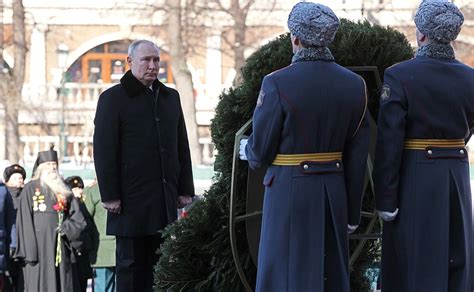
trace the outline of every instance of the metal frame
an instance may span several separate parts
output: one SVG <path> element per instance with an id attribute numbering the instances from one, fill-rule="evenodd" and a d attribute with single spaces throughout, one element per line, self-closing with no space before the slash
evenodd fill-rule
<path id="1" fill-rule="evenodd" d="M 236 172 L 239 161 L 240 140 L 245 137 L 244 133 L 251 127 L 252 121 L 253 120 L 249 120 L 239 129 L 235 135 L 232 169 L 231 191 L 230 196 L 229 218 L 229 222 L 230 240 L 232 253 L 238 274 L 247 292 L 253 291 L 242 268 L 239 255 L 235 230 L 236 223 L 243 222 L 251 217 L 259 216 L 263 212 L 258 212 L 250 214 L 240 215 L 242 216 L 236 216 L 234 208 L 236 199 L 237 181 Z"/>

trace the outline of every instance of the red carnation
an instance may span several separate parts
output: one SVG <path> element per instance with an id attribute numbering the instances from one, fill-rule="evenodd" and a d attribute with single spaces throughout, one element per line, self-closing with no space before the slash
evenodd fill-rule
<path id="1" fill-rule="evenodd" d="M 58 212 L 63 212 L 67 211 L 67 207 L 66 202 L 63 197 L 64 196 L 58 195 L 57 196 L 57 203 L 53 205 L 53 209 Z"/>

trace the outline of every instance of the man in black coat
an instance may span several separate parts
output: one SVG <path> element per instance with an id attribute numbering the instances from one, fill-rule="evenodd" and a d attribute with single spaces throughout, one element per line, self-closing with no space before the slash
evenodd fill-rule
<path id="1" fill-rule="evenodd" d="M 157 80 L 159 69 L 159 48 L 152 42 L 145 40 L 136 40 L 129 46 L 127 61 L 130 69 L 122 78 L 119 84 L 103 92 L 99 99 L 95 119 L 94 148 L 94 160 L 101 197 L 104 207 L 108 210 L 107 227 L 107 234 L 116 236 L 116 278 L 118 291 L 152 291 L 153 279 L 153 266 L 158 260 L 156 250 L 161 242 L 160 230 L 177 218 L 177 209 L 191 202 L 194 190 L 190 154 L 185 124 L 178 92 L 166 86 Z"/>
<path id="2" fill-rule="evenodd" d="M 24 168 L 18 164 L 14 164 L 9 166 L 4 170 L 3 175 L 4 181 L 12 200 L 14 209 L 13 215 L 15 221 L 17 209 L 19 205 L 20 199 L 20 194 L 24 186 L 24 181 L 26 177 L 26 172 Z M 24 270 L 23 272 L 24 263 L 17 260 L 13 260 L 12 256 L 15 252 L 18 244 L 16 241 L 16 225 L 12 233 L 12 244 L 10 244 L 10 253 L 9 272 L 11 279 L 11 283 L 6 283 L 14 287 L 8 286 L 4 290 L 9 291 L 8 289 L 15 291 L 24 291 Z"/>
<path id="3" fill-rule="evenodd" d="M 91 258 L 97 251 L 99 243 L 99 234 L 93 219 L 86 206 L 84 200 L 85 200 L 85 196 L 83 192 L 84 188 L 84 182 L 80 176 L 69 176 L 64 181 L 71 190 L 76 200 L 78 201 L 81 213 L 84 217 L 86 225 L 82 231 L 78 240 L 72 242 L 72 246 L 74 250 L 76 260 L 72 267 L 78 270 L 77 271 L 79 281 L 80 291 L 85 292 L 87 291 L 87 280 L 93 278 L 93 271 L 91 265 Z"/>

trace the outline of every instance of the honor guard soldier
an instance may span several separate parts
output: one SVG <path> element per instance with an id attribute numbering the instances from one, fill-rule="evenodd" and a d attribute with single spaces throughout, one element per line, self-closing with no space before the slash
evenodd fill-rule
<path id="1" fill-rule="evenodd" d="M 448 292 L 471 291 L 471 262 L 472 234 L 471 197 L 468 156 L 464 144 L 470 137 L 474 122 L 474 70 L 455 59 L 454 51 L 450 43 L 456 39 L 464 19 L 462 14 L 454 3 L 441 1 L 424 1 L 420 5 L 415 17 L 418 48 L 415 58 L 392 66 L 385 71 L 384 84 L 381 96 L 374 173 L 375 183 L 376 205 L 380 215 L 386 222 L 383 227 L 382 264 L 382 292 L 438 291 Z"/>
<path id="2" fill-rule="evenodd" d="M 253 117 L 253 132 L 248 140 L 241 140 L 240 159 L 248 159 L 249 167 L 269 166 L 264 178 L 265 192 L 261 238 L 259 252 L 256 291 L 349 291 L 348 250 L 348 233 L 353 231 L 359 223 L 364 176 L 368 150 L 369 136 L 366 89 L 363 78 L 336 63 L 327 45 L 333 41 L 340 21 L 330 8 L 316 3 L 300 2 L 294 6 L 288 18 L 288 22 L 294 54 L 291 65 L 264 77 Z"/>

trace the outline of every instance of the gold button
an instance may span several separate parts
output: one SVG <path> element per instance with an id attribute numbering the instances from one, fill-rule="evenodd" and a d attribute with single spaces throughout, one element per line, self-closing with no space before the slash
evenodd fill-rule
<path id="1" fill-rule="evenodd" d="M 340 163 L 336 163 L 336 167 L 339 168 L 340 168 Z"/>
<path id="2" fill-rule="evenodd" d="M 453 263 L 455 261 L 452 259 L 450 259 L 450 263 Z"/>
<path id="3" fill-rule="evenodd" d="M 464 155 L 464 150 L 462 148 L 460 151 L 461 156 L 462 155 Z"/>
<path id="4" fill-rule="evenodd" d="M 304 164 L 303 167 L 306 171 L 309 167 L 307 164 Z"/>
<path id="5" fill-rule="evenodd" d="M 432 155 L 432 150 L 429 150 L 426 152 L 430 155 Z"/>

